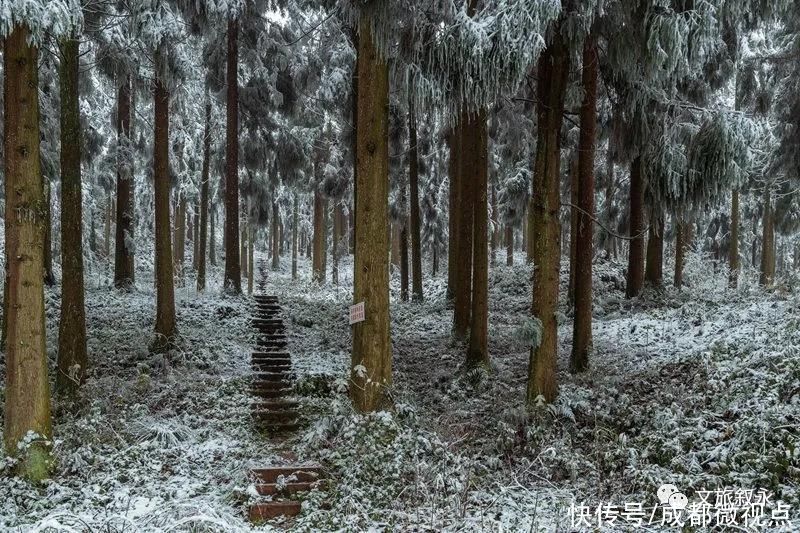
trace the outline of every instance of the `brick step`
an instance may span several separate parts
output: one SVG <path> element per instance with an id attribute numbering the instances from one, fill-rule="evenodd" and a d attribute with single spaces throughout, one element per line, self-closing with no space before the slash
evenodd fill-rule
<path id="1" fill-rule="evenodd" d="M 264 377 L 264 374 L 259 374 L 254 376 L 254 378 L 251 382 L 251 388 L 256 389 L 274 390 L 279 389 L 291 389 L 292 385 L 286 378 L 284 374 L 279 374 L 275 376 Z"/>
<path id="2" fill-rule="evenodd" d="M 272 435 L 291 433 L 299 431 L 304 426 L 300 421 L 282 422 L 274 422 L 255 419 L 253 420 L 257 430 Z"/>
<path id="3" fill-rule="evenodd" d="M 266 484 L 272 483 L 276 483 L 280 476 L 284 476 L 284 478 L 295 477 L 292 481 L 301 482 L 313 482 L 325 477 L 323 468 L 318 465 L 289 465 L 287 466 L 273 466 L 269 467 L 252 469 L 250 473 L 258 482 Z"/>
<path id="4" fill-rule="evenodd" d="M 288 500 L 276 501 L 254 504 L 250 505 L 248 512 L 249 520 L 255 523 L 266 521 L 276 518 L 286 516 L 296 516 L 300 514 L 302 507 L 300 501 Z"/>
<path id="5" fill-rule="evenodd" d="M 283 320 L 275 318 L 251 318 L 250 322 L 254 325 L 267 325 L 282 326 L 284 325 Z"/>
<path id="6" fill-rule="evenodd" d="M 273 335 L 283 333 L 285 332 L 285 328 L 284 324 L 280 323 L 276 324 L 270 323 L 250 323 L 259 333 L 266 335 Z"/>
<path id="7" fill-rule="evenodd" d="M 313 482 L 294 482 L 286 483 L 281 486 L 275 483 L 259 484 L 255 486 L 257 493 L 263 496 L 287 496 L 304 492 L 309 492 L 316 489 L 324 490 L 326 484 L 324 479 Z"/>
<path id="8" fill-rule="evenodd" d="M 291 359 L 287 358 L 251 357 L 251 366 L 254 370 L 262 368 L 269 372 L 272 367 L 278 371 L 290 370 L 292 366 Z"/>
<path id="9" fill-rule="evenodd" d="M 256 295 L 255 294 L 254 299 L 257 304 L 264 304 L 279 305 L 277 296 Z"/>

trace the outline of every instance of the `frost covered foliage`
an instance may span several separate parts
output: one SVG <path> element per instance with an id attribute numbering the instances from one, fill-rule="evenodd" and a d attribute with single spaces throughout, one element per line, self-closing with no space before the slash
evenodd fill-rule
<path id="1" fill-rule="evenodd" d="M 16 25 L 25 25 L 31 33 L 30 37 L 34 44 L 39 44 L 47 34 L 57 37 L 67 36 L 79 32 L 83 24 L 83 17 L 80 0 L 0 0 L 0 37 L 4 37 L 10 34 Z"/>
<path id="2" fill-rule="evenodd" d="M 318 457 L 329 467 L 336 482 L 326 497 L 333 503 L 330 509 L 320 509 L 300 522 L 301 530 L 363 530 L 378 526 L 390 529 L 404 529 L 423 521 L 441 527 L 454 523 L 463 515 L 474 466 L 465 458 L 451 452 L 446 444 L 436 434 L 425 430 L 412 410 L 400 405 L 395 414 L 381 412 L 368 415 L 353 414 L 345 397 L 342 402 L 338 402 L 330 415 L 324 418 L 305 435 L 304 452 Z"/>

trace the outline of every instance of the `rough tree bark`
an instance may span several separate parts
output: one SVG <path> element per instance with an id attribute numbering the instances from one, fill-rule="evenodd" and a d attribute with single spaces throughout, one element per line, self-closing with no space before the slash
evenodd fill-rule
<path id="1" fill-rule="evenodd" d="M 210 152 L 211 134 L 210 130 L 211 114 L 211 104 L 208 94 L 206 98 L 205 115 L 204 148 L 201 180 L 200 203 L 200 218 L 199 239 L 197 257 L 197 291 L 204 291 L 206 287 L 206 259 L 208 236 L 208 217 L 210 162 Z"/>
<path id="2" fill-rule="evenodd" d="M 175 310 L 173 273 L 172 268 L 172 252 L 170 238 L 170 218 L 169 133 L 169 92 L 157 68 L 154 83 L 154 154 L 153 161 L 155 220 L 156 311 L 155 338 L 150 349 L 155 352 L 163 352 L 172 346 L 177 333 Z M 154 64 L 158 66 L 164 62 L 161 49 L 156 51 Z"/>
<path id="3" fill-rule="evenodd" d="M 84 292 L 84 276 L 82 244 L 81 135 L 79 100 L 79 39 L 67 38 L 61 42 L 60 92 L 61 100 L 61 147 L 72 147 L 61 151 L 62 207 L 61 212 L 62 290 L 56 384 L 59 393 L 72 394 L 84 382 L 88 363 L 86 343 L 86 330 Z"/>
<path id="4" fill-rule="evenodd" d="M 631 164 L 630 206 L 629 221 L 629 235 L 630 239 L 626 291 L 626 296 L 630 298 L 638 296 L 641 291 L 644 281 L 644 213 L 643 209 L 644 199 L 644 186 L 641 157 L 636 157 Z"/>
<path id="5" fill-rule="evenodd" d="M 131 79 L 130 75 L 124 75 L 118 91 L 117 128 L 118 143 L 122 156 L 118 158 L 117 180 L 116 220 L 115 243 L 115 261 L 114 286 L 123 290 L 131 290 L 135 282 L 133 236 L 134 228 L 134 188 L 131 139 L 131 116 L 132 110 L 131 87 Z"/>
<path id="6" fill-rule="evenodd" d="M 409 178 L 410 190 L 410 221 L 412 268 L 412 300 L 419 302 L 423 300 L 422 277 L 421 236 L 421 220 L 419 202 L 419 164 L 416 114 L 412 102 L 410 106 L 409 118 L 410 146 L 409 156 L 410 160 Z"/>
<path id="7" fill-rule="evenodd" d="M 473 171 L 467 163 L 467 159 L 471 154 L 470 150 L 476 145 L 473 139 L 475 132 L 469 129 L 469 117 L 463 113 L 457 126 L 459 141 L 458 182 L 459 186 L 458 197 L 455 214 L 458 218 L 456 223 L 458 234 L 456 239 L 455 262 L 453 338 L 458 341 L 464 341 L 468 339 L 471 315 L 473 240 L 473 226 L 475 191 L 476 184 L 468 176 L 468 172 Z"/>
<path id="8" fill-rule="evenodd" d="M 559 220 L 560 202 L 559 186 L 560 180 L 560 138 L 565 92 L 569 68 L 569 56 L 559 28 L 555 29 L 551 42 L 540 57 L 538 67 L 538 90 L 539 100 L 537 104 L 538 136 L 534 174 L 533 227 L 533 257 L 535 266 L 531 314 L 541 323 L 541 342 L 531 347 L 527 393 L 527 402 L 532 405 L 540 396 L 551 403 L 557 395 L 556 363 L 558 343 L 556 314 L 558 301 L 560 261 L 560 224 Z"/>
<path id="9" fill-rule="evenodd" d="M 401 301 L 407 302 L 409 299 L 409 257 L 408 234 L 408 220 L 406 216 L 404 219 L 398 223 L 399 227 L 400 270 L 401 294 Z"/>
<path id="10" fill-rule="evenodd" d="M 471 116 L 468 124 L 469 138 L 468 142 L 470 157 L 465 172 L 465 180 L 472 182 L 473 212 L 472 219 L 473 225 L 472 244 L 472 279 L 471 283 L 469 345 L 466 357 L 466 368 L 489 367 L 488 339 L 488 289 L 489 249 L 488 234 L 489 230 L 488 211 L 488 138 L 486 109 L 483 109 Z"/>
<path id="11" fill-rule="evenodd" d="M 354 303 L 365 302 L 365 320 L 353 326 L 352 358 L 350 391 L 354 407 L 363 413 L 388 408 L 392 403 L 388 393 L 392 383 L 392 357 L 389 316 L 388 235 L 388 121 L 389 87 L 388 67 L 385 59 L 379 56 L 373 44 L 370 21 L 363 14 L 359 26 L 357 70 L 359 82 L 357 102 L 358 122 L 356 145 L 356 185 L 358 192 L 356 203 L 356 230 L 354 268 Z"/>
<path id="12" fill-rule="evenodd" d="M 238 107 L 239 103 L 238 72 L 238 21 L 231 18 L 228 22 L 227 49 L 227 62 L 226 123 L 225 210 L 225 269 L 224 288 L 226 292 L 234 294 L 241 294 L 241 280 L 239 246 L 239 181 L 238 177 L 239 127 Z"/>
<path id="13" fill-rule="evenodd" d="M 47 362 L 43 273 L 44 229 L 44 206 L 45 198 L 40 163 L 39 101 L 38 94 L 38 50 L 28 43 L 29 33 L 25 27 L 16 26 L 4 41 L 4 146 L 6 266 L 4 329 L 6 336 L 6 370 L 4 424 L 3 436 L 6 454 L 18 459 L 15 473 L 34 482 L 47 478 L 52 466 L 50 447 L 52 430 Z M 17 446 L 32 431 L 37 437 L 26 447 Z"/>
<path id="14" fill-rule="evenodd" d="M 645 275 L 645 280 L 651 287 L 660 288 L 663 282 L 663 261 L 664 233 L 665 219 L 663 213 L 657 216 L 653 216 L 651 222 L 648 233 L 646 270 Z"/>
<path id="15" fill-rule="evenodd" d="M 578 152 L 577 209 L 575 262 L 575 312 L 573 326 L 573 343 L 570 364 L 571 371 L 578 372 L 586 370 L 589 365 L 589 353 L 592 347 L 592 262 L 594 253 L 593 238 L 593 229 L 595 183 L 594 168 L 597 114 L 597 90 L 599 62 L 597 52 L 597 37 L 594 30 L 585 39 L 583 54 L 582 82 L 584 97 L 580 112 L 580 130 Z"/>

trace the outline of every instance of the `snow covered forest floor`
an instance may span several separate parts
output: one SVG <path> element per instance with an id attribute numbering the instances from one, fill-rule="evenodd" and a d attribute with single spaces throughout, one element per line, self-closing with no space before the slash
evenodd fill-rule
<path id="1" fill-rule="evenodd" d="M 461 373 L 462 349 L 450 340 L 451 312 L 446 307 L 444 278 L 426 279 L 424 304 L 400 302 L 397 278 L 392 284 L 392 329 L 395 414 L 354 415 L 346 395 L 351 343 L 346 314 L 353 297 L 349 277 L 338 287 L 291 281 L 288 269 L 269 275 L 269 291 L 282 299 L 290 336 L 290 347 L 309 426 L 294 439 L 279 445 L 254 434 L 249 423 L 247 381 L 253 336 L 249 324 L 251 301 L 221 297 L 217 286 L 200 296 L 192 289 L 176 290 L 182 349 L 160 358 L 147 354 L 154 313 L 152 283 L 140 278 L 136 294 L 120 294 L 96 283 L 87 283 L 87 317 L 92 374 L 79 405 L 54 404 L 56 476 L 41 489 L 2 474 L 9 466 L 0 461 L 0 529 L 128 532 L 173 530 L 210 531 L 251 530 L 243 512 L 252 492 L 245 474 L 250 466 L 279 462 L 289 449 L 302 460 L 321 461 L 330 471 L 330 490 L 310 494 L 300 519 L 285 525 L 304 531 L 387 529 L 490 531 L 570 530 L 570 503 L 656 503 L 656 488 L 670 482 L 691 495 L 697 490 L 765 488 L 792 508 L 793 528 L 800 528 L 800 449 L 797 445 L 800 410 L 800 304 L 797 280 L 787 280 L 778 291 L 763 292 L 745 275 L 738 291 L 727 289 L 726 273 L 693 256 L 687 268 L 688 288 L 647 293 L 634 301 L 624 300 L 622 265 L 599 261 L 595 266 L 594 352 L 589 373 L 573 377 L 567 370 L 572 318 L 562 297 L 559 370 L 560 394 L 557 404 L 530 412 L 523 409 L 528 362 L 530 289 L 528 268 L 495 266 L 490 275 L 490 350 L 494 370 L 488 375 Z M 53 359 L 57 332 L 58 296 L 48 291 L 48 345 Z M 309 280 L 306 262 L 301 259 L 301 280 Z"/>

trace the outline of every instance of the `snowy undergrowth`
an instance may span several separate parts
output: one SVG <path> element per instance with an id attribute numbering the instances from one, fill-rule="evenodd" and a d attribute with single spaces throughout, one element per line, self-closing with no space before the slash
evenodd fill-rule
<path id="1" fill-rule="evenodd" d="M 175 289 L 180 338 L 176 349 L 163 356 L 147 353 L 152 334 L 155 300 L 150 279 L 139 278 L 138 293 L 124 294 L 108 289 L 102 280 L 89 280 L 87 294 L 87 321 L 91 369 L 82 400 L 74 405 L 54 401 L 54 453 L 58 464 L 52 480 L 42 487 L 34 487 L 12 476 L 0 458 L 0 530 L 144 532 L 173 530 L 200 531 L 250 531 L 245 515 L 245 502 L 248 498 L 247 468 L 279 461 L 268 443 L 253 432 L 249 422 L 250 399 L 247 392 L 248 365 L 253 336 L 248 321 L 252 304 L 245 298 L 222 298 L 216 285 L 203 295 L 196 294 L 190 286 Z M 48 291 L 48 347 L 52 369 L 56 352 L 58 296 Z"/>

